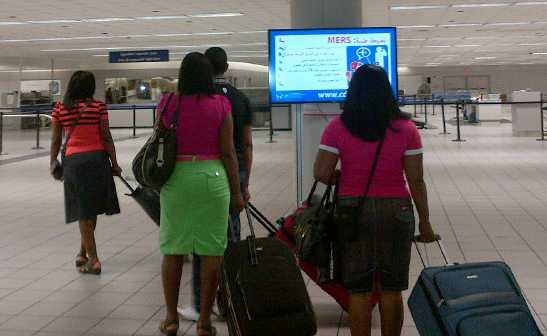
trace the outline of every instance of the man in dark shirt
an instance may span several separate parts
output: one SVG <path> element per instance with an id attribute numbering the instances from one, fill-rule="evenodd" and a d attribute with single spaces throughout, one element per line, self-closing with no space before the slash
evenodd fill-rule
<path id="1" fill-rule="evenodd" d="M 204 53 L 213 66 L 215 74 L 215 86 L 217 93 L 226 96 L 232 105 L 232 116 L 234 124 L 234 142 L 239 164 L 239 170 L 241 185 L 241 190 L 246 201 L 250 199 L 248 187 L 252 164 L 253 154 L 252 131 L 252 113 L 249 99 L 243 93 L 226 81 L 224 75 L 229 67 L 226 53 L 222 48 L 212 47 Z M 192 278 L 193 294 L 192 306 L 181 309 L 179 307 L 179 312 L 184 319 L 196 321 L 199 319 L 200 303 L 200 273 L 201 269 L 199 257 L 194 255 L 193 264 L 193 274 Z M 230 241 L 239 241 L 241 237 L 241 227 L 239 213 L 231 217 L 228 234 Z"/>

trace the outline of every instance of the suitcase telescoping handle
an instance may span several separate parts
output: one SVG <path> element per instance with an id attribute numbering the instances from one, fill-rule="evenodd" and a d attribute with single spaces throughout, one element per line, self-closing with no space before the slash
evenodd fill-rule
<path id="1" fill-rule="evenodd" d="M 252 221 L 252 217 L 250 212 L 248 206 L 245 206 L 245 211 L 250 230 L 250 236 L 247 237 L 248 248 L 250 264 L 253 266 L 257 266 L 258 264 L 258 258 L 256 244 L 256 238 Z"/>
<path id="2" fill-rule="evenodd" d="M 440 235 L 436 235 L 435 238 L 435 242 L 438 246 L 442 256 L 446 264 L 446 265 L 450 265 L 451 263 L 445 248 L 442 242 L 442 239 Z M 424 268 L 425 268 L 432 265 L 428 265 L 425 260 L 422 252 L 418 246 L 420 236 L 416 235 L 413 240 L 416 250 Z M 428 243 L 424 243 L 424 250 L 425 252 L 425 248 Z"/>
<path id="3" fill-rule="evenodd" d="M 250 202 L 248 204 L 248 208 L 251 214 L 256 221 L 257 221 L 267 230 L 270 235 L 275 235 L 275 234 L 278 230 L 276 226 L 263 214 Z"/>

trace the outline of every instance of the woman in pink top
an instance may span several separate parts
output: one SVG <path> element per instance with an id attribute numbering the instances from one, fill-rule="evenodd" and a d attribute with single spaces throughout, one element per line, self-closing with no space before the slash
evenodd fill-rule
<path id="1" fill-rule="evenodd" d="M 330 183 L 335 180 L 337 163 L 341 161 L 341 166 L 337 229 L 342 263 L 342 279 L 351 294 L 350 307 L 351 334 L 355 336 L 371 335 L 372 292 L 381 291 L 381 323 L 383 336 L 400 336 L 404 316 L 403 303 L 401 292 L 408 289 L 409 268 L 411 252 L 411 245 L 415 230 L 412 198 L 418 211 L 420 239 L 425 242 L 434 241 L 435 237 L 429 219 L 426 188 L 423 178 L 422 142 L 415 125 L 399 108 L 386 73 L 381 67 L 366 65 L 357 70 L 351 81 L 342 115 L 331 122 L 324 132 L 315 166 L 315 176 L 320 181 Z"/>
<path id="2" fill-rule="evenodd" d="M 241 195 L 237 158 L 233 141 L 233 125 L 230 102 L 223 96 L 216 95 L 213 82 L 213 69 L 207 58 L 202 53 L 191 53 L 184 58 L 180 71 L 178 93 L 164 97 L 158 106 L 160 111 L 166 110 L 163 121 L 166 126 L 171 125 L 176 113 L 178 117 L 178 163 L 173 174 L 161 190 L 160 250 L 164 256 L 162 267 L 162 277 L 167 310 L 167 316 L 160 326 L 160 330 L 167 335 L 177 335 L 178 319 L 177 308 L 184 255 L 193 254 L 200 256 L 202 265 L 201 276 L 201 290 L 200 319 L 197 325 L 198 336 L 210 336 L 217 333 L 211 323 L 211 311 L 217 289 L 222 258 L 227 245 L 228 217 L 231 204 L 233 212 L 240 212 L 245 204 Z"/>

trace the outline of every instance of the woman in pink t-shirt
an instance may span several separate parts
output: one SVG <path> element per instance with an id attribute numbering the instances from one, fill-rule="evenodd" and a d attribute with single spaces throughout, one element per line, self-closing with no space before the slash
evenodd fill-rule
<path id="1" fill-rule="evenodd" d="M 230 204 L 233 212 L 240 212 L 245 204 L 241 195 L 237 158 L 233 138 L 233 125 L 230 102 L 223 96 L 216 95 L 213 80 L 213 67 L 202 53 L 190 53 L 183 60 L 180 71 L 178 93 L 165 96 L 159 104 L 159 111 L 165 111 L 163 122 L 166 126 L 172 125 L 174 118 L 178 116 L 177 138 L 178 142 L 178 161 L 172 176 L 161 189 L 160 250 L 163 255 L 162 277 L 167 310 L 165 319 L 160 326 L 160 330 L 167 335 L 176 335 L 179 326 L 177 308 L 184 255 L 193 254 L 200 256 L 201 264 L 201 291 L 200 318 L 197 325 L 197 336 L 213 336 L 216 332 L 211 323 L 211 311 L 218 285 L 221 263 L 227 245 L 228 219 Z"/>
<path id="2" fill-rule="evenodd" d="M 422 142 L 415 125 L 407 115 L 400 111 L 386 73 L 381 67 L 366 65 L 357 70 L 351 81 L 342 115 L 331 122 L 324 131 L 315 167 L 315 178 L 326 183 L 331 183 L 336 175 L 336 166 L 340 160 L 341 166 L 337 229 L 337 237 L 342 257 L 341 275 L 345 286 L 351 293 L 350 308 L 351 335 L 371 335 L 372 292 L 381 291 L 381 314 L 382 336 L 400 336 L 404 316 L 402 292 L 408 288 L 411 246 L 415 228 L 412 198 L 418 211 L 420 240 L 426 242 L 434 241 L 435 237 L 429 219 L 426 188 L 423 178 Z"/>

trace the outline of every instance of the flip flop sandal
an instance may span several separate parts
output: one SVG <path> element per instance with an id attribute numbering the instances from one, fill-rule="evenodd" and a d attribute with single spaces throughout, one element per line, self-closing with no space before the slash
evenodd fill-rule
<path id="1" fill-rule="evenodd" d="M 83 266 L 88 262 L 88 258 L 80 254 L 79 253 L 76 257 L 75 264 L 77 268 L 79 268 Z"/>
<path id="2" fill-rule="evenodd" d="M 159 327 L 160 332 L 165 335 L 168 336 L 176 336 L 178 331 L 179 326 L 179 322 L 177 321 L 171 321 L 166 320 L 162 321 Z"/>
<path id="3" fill-rule="evenodd" d="M 99 261 L 96 262 L 92 264 L 88 261 L 86 264 L 79 268 L 79 272 L 83 274 L 87 274 L 100 275 L 101 273 L 101 265 Z"/>
<path id="4" fill-rule="evenodd" d="M 198 324 L 197 328 L 197 332 L 198 336 L 216 336 L 217 334 L 217 329 L 211 324 L 207 326 Z"/>

